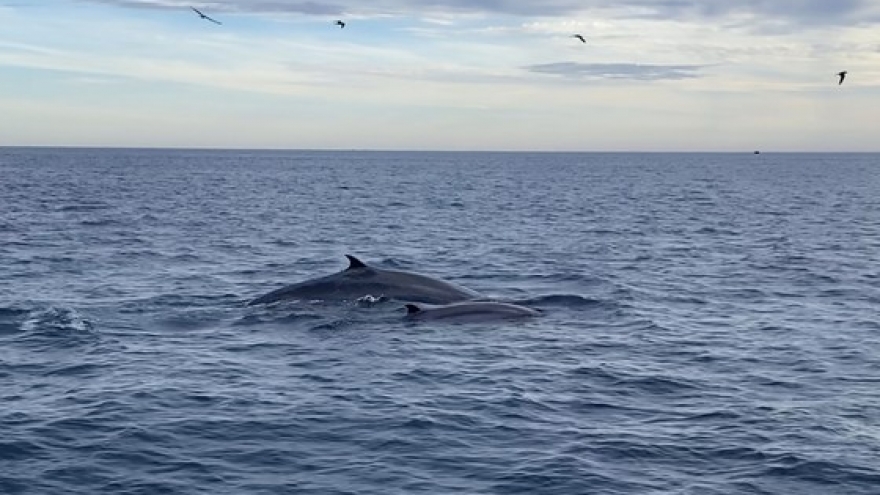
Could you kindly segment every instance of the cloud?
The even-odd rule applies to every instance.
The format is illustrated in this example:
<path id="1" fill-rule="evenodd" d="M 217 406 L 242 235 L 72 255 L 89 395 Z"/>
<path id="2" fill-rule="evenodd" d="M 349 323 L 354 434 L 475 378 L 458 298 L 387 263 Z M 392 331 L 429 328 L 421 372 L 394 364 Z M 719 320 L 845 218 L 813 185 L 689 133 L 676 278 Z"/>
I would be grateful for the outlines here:
<path id="1" fill-rule="evenodd" d="M 844 23 L 875 23 L 880 21 L 880 5 L 874 0 L 608 0 L 545 0 L 538 2 L 531 0 L 372 0 L 366 8 L 362 3 L 349 0 L 321 1 L 285 0 L 212 0 L 192 3 L 197 7 L 227 12 L 280 13 L 297 13 L 309 15 L 338 15 L 344 13 L 397 13 L 403 15 L 428 15 L 440 12 L 464 12 L 533 17 L 559 17 L 604 10 L 617 12 L 620 17 L 637 17 L 663 19 L 702 19 L 719 20 L 731 17 L 747 17 L 758 23 L 775 20 L 810 25 L 836 25 Z M 154 8 L 187 8 L 189 4 L 180 0 L 81 0 L 131 7 Z"/>
<path id="2" fill-rule="evenodd" d="M 184 9 L 188 10 L 191 6 L 205 10 L 222 12 L 275 13 L 290 13 L 310 15 L 341 15 L 344 11 L 343 6 L 328 2 L 270 0 L 266 1 L 218 0 L 210 2 L 203 2 L 195 1 L 190 3 L 171 0 L 81 0 L 93 3 L 100 3 L 132 8 L 159 9 L 175 10 Z"/>
<path id="3" fill-rule="evenodd" d="M 763 17 L 784 18 L 812 22 L 830 22 L 855 19 L 860 14 L 870 11 L 870 2 L 863 0 L 742 0 L 735 1 L 717 0 L 623 0 L 623 3 L 635 7 L 640 7 L 657 18 L 720 18 L 741 14 Z"/>
<path id="4" fill-rule="evenodd" d="M 657 65 L 622 63 L 592 63 L 559 62 L 553 63 L 531 65 L 524 68 L 530 72 L 555 75 L 573 78 L 579 78 L 647 81 L 670 80 L 678 80 L 696 78 L 700 77 L 699 71 L 704 66 L 696 65 Z"/>
<path id="5" fill-rule="evenodd" d="M 546 0 L 540 3 L 520 0 L 376 0 L 369 3 L 369 7 L 365 7 L 362 3 L 342 0 L 343 3 L 330 1 L 274 0 L 221 0 L 185 2 L 173 0 L 80 0 L 88 2 L 114 4 L 125 7 L 168 9 L 180 9 L 192 6 L 215 11 L 265 13 L 297 13 L 313 15 L 335 15 L 343 13 L 392 13 L 416 15 L 456 12 L 463 13 L 477 12 L 529 16 L 545 15 L 550 16 L 557 16 L 582 10 L 577 2 L 572 0 Z"/>

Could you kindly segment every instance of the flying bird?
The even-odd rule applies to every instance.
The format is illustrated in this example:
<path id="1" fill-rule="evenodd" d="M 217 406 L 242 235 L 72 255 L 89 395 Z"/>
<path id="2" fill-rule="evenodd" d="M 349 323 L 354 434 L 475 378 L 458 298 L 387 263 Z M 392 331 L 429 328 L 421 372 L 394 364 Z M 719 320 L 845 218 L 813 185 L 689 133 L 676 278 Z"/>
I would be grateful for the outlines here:
<path id="1" fill-rule="evenodd" d="M 340 26 L 340 27 L 342 30 L 345 26 L 345 22 L 344 22 L 340 20 L 336 20 L 334 24 Z"/>
<path id="2" fill-rule="evenodd" d="M 200 11 L 197 9 L 193 7 L 190 8 L 203 19 L 214 23 L 218 25 L 221 25 L 222 23 L 204 14 Z"/>
<path id="3" fill-rule="evenodd" d="M 586 43 L 586 41 L 584 37 L 580 34 L 575 34 L 571 36 L 571 37 L 579 39 L 581 42 Z"/>
<path id="4" fill-rule="evenodd" d="M 837 74 L 839 77 L 839 84 L 840 86 L 843 82 L 847 74 L 847 71 L 842 71 Z"/>

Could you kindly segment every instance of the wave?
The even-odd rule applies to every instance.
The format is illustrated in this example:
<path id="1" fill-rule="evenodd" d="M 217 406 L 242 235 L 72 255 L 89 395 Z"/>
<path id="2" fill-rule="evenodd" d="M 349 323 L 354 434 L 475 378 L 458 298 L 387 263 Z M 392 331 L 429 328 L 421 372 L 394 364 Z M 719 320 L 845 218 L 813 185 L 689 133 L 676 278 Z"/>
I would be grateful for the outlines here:
<path id="1" fill-rule="evenodd" d="M 99 218 L 101 219 L 85 219 L 79 222 L 79 224 L 85 227 L 93 227 L 114 226 L 118 226 L 126 224 L 122 221 L 117 219 Z"/>
<path id="2" fill-rule="evenodd" d="M 276 311 L 256 311 L 239 318 L 231 324 L 234 326 L 248 326 L 256 324 L 275 323 L 297 323 L 314 320 L 323 319 L 321 315 L 316 313 L 299 311 L 286 311 L 282 312 Z"/>
<path id="3" fill-rule="evenodd" d="M 125 301 L 120 304 L 120 312 L 144 312 L 150 310 L 161 309 L 167 312 L 167 308 L 183 308 L 187 309 L 211 307 L 232 307 L 244 305 L 245 299 L 233 294 L 206 295 L 168 294 L 161 294 L 139 299 L 132 299 Z"/>
<path id="4" fill-rule="evenodd" d="M 95 202 L 91 203 L 85 203 L 65 205 L 58 206 L 55 211 L 64 212 L 79 212 L 100 210 L 107 209 L 111 207 L 108 203 L 102 202 Z"/>
<path id="5" fill-rule="evenodd" d="M 5 308 L 0 308 L 0 335 L 9 334 L 13 334 L 21 331 L 21 321 L 26 318 L 30 311 L 25 309 Z"/>
<path id="6" fill-rule="evenodd" d="M 783 454 L 769 460 L 761 475 L 766 477 L 799 479 L 833 486 L 841 484 L 850 485 L 857 483 L 875 487 L 880 486 L 880 475 L 875 468 L 860 467 L 856 465 L 830 461 L 805 459 L 792 454 Z"/>
<path id="7" fill-rule="evenodd" d="M 355 323 L 355 321 L 350 319 L 344 318 L 340 318 L 313 325 L 308 329 L 311 331 L 333 331 L 345 329 Z"/>
<path id="8" fill-rule="evenodd" d="M 90 320 L 73 308 L 63 307 L 48 307 L 27 312 L 20 324 L 21 338 L 26 339 L 51 339 L 60 342 L 69 341 L 73 342 L 84 337 L 94 337 L 94 325 Z"/>
<path id="9" fill-rule="evenodd" d="M 0 460 L 6 462 L 31 460 L 43 456 L 45 449 L 35 442 L 27 440 L 15 439 L 5 439 L 0 441 Z"/>
<path id="10" fill-rule="evenodd" d="M 94 323 L 87 317 L 75 309 L 62 306 L 49 306 L 29 309 L 6 309 L 0 310 L 0 335 L 9 335 L 15 343 L 31 346 L 54 348 L 72 346 L 93 342 L 97 337 Z"/>

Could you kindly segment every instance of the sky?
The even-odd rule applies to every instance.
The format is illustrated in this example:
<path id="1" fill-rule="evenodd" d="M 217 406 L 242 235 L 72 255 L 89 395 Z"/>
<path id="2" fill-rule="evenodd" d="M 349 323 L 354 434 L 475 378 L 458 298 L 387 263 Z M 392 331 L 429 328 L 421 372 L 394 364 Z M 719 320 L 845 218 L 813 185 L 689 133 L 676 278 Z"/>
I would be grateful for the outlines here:
<path id="1" fill-rule="evenodd" d="M 294 149 L 620 151 L 880 151 L 880 0 L 371 0 L 363 3 L 350 0 L 0 0 L 0 146 L 75 146 Z M 223 24 L 200 19 L 192 6 Z M 837 72 L 849 72 L 841 86 Z"/>

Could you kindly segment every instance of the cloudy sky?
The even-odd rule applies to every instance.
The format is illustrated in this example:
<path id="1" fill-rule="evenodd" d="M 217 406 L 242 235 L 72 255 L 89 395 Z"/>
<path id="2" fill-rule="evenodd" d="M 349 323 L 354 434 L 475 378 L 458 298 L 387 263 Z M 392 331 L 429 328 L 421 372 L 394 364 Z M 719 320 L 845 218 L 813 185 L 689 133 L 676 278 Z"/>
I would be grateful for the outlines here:
<path id="1" fill-rule="evenodd" d="M 0 0 L 0 145 L 36 145 L 331 149 L 738 151 L 880 151 L 880 0 L 479 0 L 192 0 Z M 190 5 L 223 23 L 219 26 L 197 17 Z M 849 71 L 845 84 L 838 86 L 836 72 Z M 348 23 L 343 30 L 333 24 L 337 18 Z M 571 37 L 582 33 L 587 44 Z"/>

